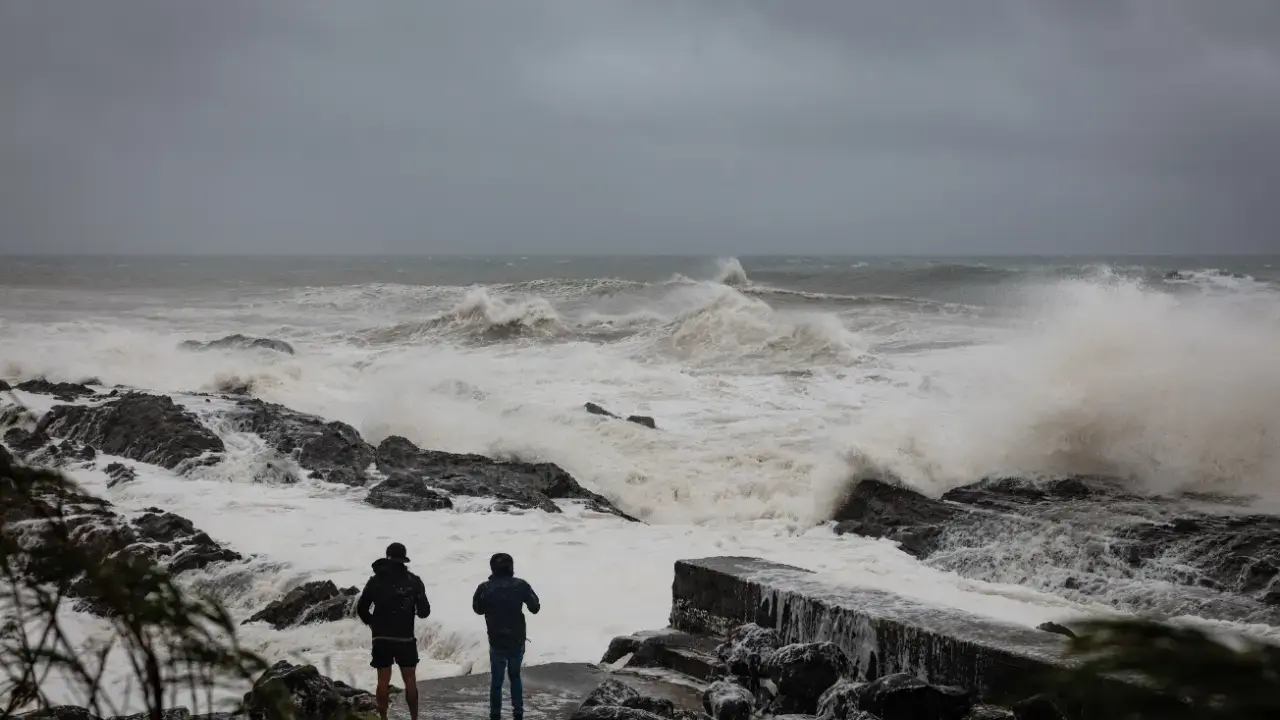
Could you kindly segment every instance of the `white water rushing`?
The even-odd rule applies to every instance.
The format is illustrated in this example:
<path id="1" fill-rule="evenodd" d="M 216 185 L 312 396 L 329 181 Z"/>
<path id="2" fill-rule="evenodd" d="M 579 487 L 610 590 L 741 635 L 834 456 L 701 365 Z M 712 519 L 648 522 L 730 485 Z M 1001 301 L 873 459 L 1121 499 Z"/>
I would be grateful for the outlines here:
<path id="1" fill-rule="evenodd" d="M 1180 292 L 1107 270 L 985 289 L 983 301 L 873 293 L 758 283 L 733 259 L 691 281 L 691 273 L 650 280 L 540 280 L 499 283 L 263 285 L 182 290 L 0 287 L 0 378 L 86 379 L 179 394 L 248 382 L 261 398 L 352 424 L 373 444 L 395 433 L 429 448 L 558 463 L 584 484 L 650 524 L 568 514 L 397 513 L 364 506 L 362 492 L 308 481 L 292 486 L 253 483 L 263 450 L 250 436 L 227 437 L 230 459 L 192 479 L 141 466 L 139 481 L 108 490 L 99 471 L 77 473 L 87 488 L 129 511 L 155 505 L 187 517 L 215 539 L 256 560 L 221 575 L 192 574 L 188 581 L 216 591 L 243 618 L 303 580 L 332 579 L 341 586 L 362 585 L 371 563 L 391 540 L 405 543 L 432 599 L 433 616 L 419 627 L 425 677 L 471 672 L 485 658 L 483 625 L 466 603 L 492 552 L 507 550 L 543 598 L 544 612 L 530 621 L 529 662 L 598 660 L 612 636 L 666 624 L 673 561 L 687 556 L 751 555 L 811 568 L 838 582 L 876 587 L 1022 624 L 1103 611 L 1017 586 L 986 584 L 928 568 L 884 542 L 836 536 L 820 524 L 852 477 L 865 471 L 894 474 L 931 495 L 994 472 L 1098 472 L 1132 478 L 1135 486 L 1159 492 L 1195 488 L 1258 496 L 1259 506 L 1280 500 L 1280 296 L 1270 284 L 1211 273 L 1170 281 Z M 367 632 L 356 620 L 277 632 L 256 624 L 242 628 L 250 646 L 271 658 L 295 658 L 325 666 L 333 676 L 367 687 Z M 280 338 L 297 347 L 293 357 L 268 351 L 187 352 L 176 347 L 184 339 L 212 339 L 232 333 Z M 623 414 L 653 415 L 659 431 L 586 414 L 586 400 Z M 103 631 L 97 620 L 76 619 L 86 638 Z"/>

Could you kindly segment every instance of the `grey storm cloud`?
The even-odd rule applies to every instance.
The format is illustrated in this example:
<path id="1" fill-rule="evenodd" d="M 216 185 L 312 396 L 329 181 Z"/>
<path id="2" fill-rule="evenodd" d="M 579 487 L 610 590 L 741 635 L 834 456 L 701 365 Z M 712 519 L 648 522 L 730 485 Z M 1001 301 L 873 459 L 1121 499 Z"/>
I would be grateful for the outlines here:
<path id="1" fill-rule="evenodd" d="M 340 0 L 4 0 L 0 5 L 0 251 L 14 252 L 615 253 L 1040 253 L 1279 252 L 1280 238 L 1280 4 L 1272 0 L 798 0 L 617 0 L 507 0 L 347 2 Z"/>

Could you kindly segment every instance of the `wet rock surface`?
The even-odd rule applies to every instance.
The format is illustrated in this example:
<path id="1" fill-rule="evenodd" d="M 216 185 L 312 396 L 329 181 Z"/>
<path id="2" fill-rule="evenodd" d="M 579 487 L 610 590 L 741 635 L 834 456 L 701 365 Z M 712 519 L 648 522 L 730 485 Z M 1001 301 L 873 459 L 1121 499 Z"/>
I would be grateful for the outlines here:
<path id="1" fill-rule="evenodd" d="M 591 509 L 633 520 L 615 507 L 606 499 L 581 487 L 575 479 L 557 465 L 546 463 L 502 462 L 478 455 L 450 453 L 421 449 L 403 437 L 393 436 L 383 441 L 376 450 L 377 468 L 389 477 L 406 475 L 425 479 L 430 487 L 453 496 L 496 498 L 520 509 L 538 509 L 553 513 L 561 512 L 554 499 L 582 500 Z"/>
<path id="2" fill-rule="evenodd" d="M 619 706 L 599 706 L 581 707 L 571 715 L 569 720 L 664 720 L 664 716 L 657 715 L 653 713 L 638 709 Z"/>
<path id="3" fill-rule="evenodd" d="M 926 717 L 935 720 L 963 720 L 974 706 L 974 699 L 964 689 L 931 685 L 913 676 L 900 673 L 880 678 L 860 688 L 858 692 L 858 709 L 875 715 L 882 720 L 918 720 Z"/>
<path id="4" fill-rule="evenodd" d="M 7 431 L 3 437 L 4 443 L 20 456 L 25 457 L 38 451 L 51 441 L 47 435 L 20 427 L 16 427 Z"/>
<path id="5" fill-rule="evenodd" d="M 295 411 L 283 406 L 254 399 L 240 401 L 227 414 L 227 419 L 238 431 L 256 433 L 275 450 L 290 457 L 313 478 L 353 486 L 363 486 L 369 481 L 368 470 L 373 462 L 373 450 L 350 425 Z"/>
<path id="6" fill-rule="evenodd" d="M 107 487 L 112 488 L 125 483 L 131 482 L 136 479 L 136 471 L 129 467 L 117 462 L 114 462 L 107 465 L 103 470 L 109 479 Z"/>
<path id="7" fill-rule="evenodd" d="M 39 481 L 21 495 L 21 502 L 10 502 L 0 509 L 0 528 L 25 548 L 66 546 L 52 541 L 48 533 L 65 531 L 69 543 L 96 565 L 123 563 L 153 565 L 175 574 L 206 567 L 214 563 L 239 561 L 243 558 L 237 553 L 221 546 L 181 516 L 150 508 L 131 521 L 118 514 L 109 502 L 50 481 Z M 35 552 L 20 563 L 23 574 L 36 580 L 63 578 L 66 572 L 58 565 L 60 559 Z M 82 578 L 72 580 L 67 591 L 68 596 L 79 600 L 77 609 L 101 615 L 107 611 L 97 602 L 96 591 Z M 13 466 L 10 455 L 0 448 L 0 482 L 11 483 L 17 473 L 30 472 Z M 56 526 L 49 525 L 51 520 L 59 520 Z"/>
<path id="8" fill-rule="evenodd" d="M 330 580 L 308 582 L 291 590 L 278 600 L 274 601 L 242 623 L 265 622 L 277 630 L 298 626 L 327 622 L 332 622 L 355 616 L 355 603 L 359 595 L 359 589 L 354 587 L 340 589 Z"/>
<path id="9" fill-rule="evenodd" d="M 23 382 L 16 385 L 16 389 L 33 394 L 49 395 L 63 402 L 72 402 L 81 398 L 94 396 L 97 392 L 83 384 L 62 382 L 51 382 L 45 379 L 36 379 Z"/>
<path id="10" fill-rule="evenodd" d="M 373 695 L 327 678 L 311 665 L 297 666 L 282 660 L 269 668 L 255 683 L 252 689 L 243 697 L 243 706 L 249 720 L 267 720 L 271 699 L 282 697 L 292 706 L 288 709 L 296 720 L 352 720 L 376 711 L 376 700 Z"/>
<path id="11" fill-rule="evenodd" d="M 752 623 L 734 629 L 723 644 L 716 649 L 716 656 L 722 662 L 726 675 L 755 679 L 760 678 L 765 672 L 764 667 L 766 658 L 782 646 L 782 641 L 776 631 L 770 628 L 764 628 Z"/>
<path id="12" fill-rule="evenodd" d="M 624 418 L 610 411 L 595 403 L 587 402 L 584 407 L 588 413 L 616 419 L 624 419 L 628 422 L 641 425 L 651 429 L 656 429 L 656 422 L 654 418 L 650 416 L 636 415 L 629 415 Z"/>
<path id="13" fill-rule="evenodd" d="M 168 397 L 135 393 L 128 393 L 99 406 L 93 407 L 66 405 L 55 406 L 40 420 L 36 432 L 73 441 L 94 447 L 101 452 L 180 471 L 196 464 L 217 462 L 225 448 L 222 440 L 195 417 Z"/>
<path id="14" fill-rule="evenodd" d="M 755 700 L 752 693 L 740 685 L 726 680 L 722 680 L 713 683 L 706 688 L 703 697 L 703 707 L 705 712 L 715 720 L 750 720 L 755 706 Z"/>
<path id="15" fill-rule="evenodd" d="M 819 700 L 825 692 L 852 671 L 852 666 L 844 652 L 831 642 L 786 645 L 772 652 L 765 657 L 761 668 L 778 690 L 771 706 L 776 713 L 815 713 L 818 707 Z"/>
<path id="16" fill-rule="evenodd" d="M 1076 477 L 1056 480 L 992 479 L 951 490 L 937 500 L 873 479 L 860 480 L 834 515 L 836 531 L 899 541 L 903 549 L 935 567 L 986 581 L 1021 584 L 1081 601 L 1101 597 L 1121 608 L 1163 616 L 1194 615 L 1216 619 L 1280 624 L 1280 517 L 1250 513 L 1225 499 L 1202 496 L 1160 497 L 1137 495 L 1115 481 L 1102 478 Z"/>
<path id="17" fill-rule="evenodd" d="M 289 355 L 294 355 L 296 350 L 288 343 L 277 339 L 251 337 L 238 334 L 234 334 L 212 341 L 202 342 L 191 340 L 185 341 L 178 346 L 182 349 L 196 351 L 221 350 L 243 350 L 262 349 L 274 351 Z"/>
<path id="18" fill-rule="evenodd" d="M 426 479 L 416 475 L 400 473 L 392 476 L 370 489 L 364 502 L 378 508 L 415 512 L 448 509 L 453 507 L 452 501 L 448 495 L 430 486 Z"/>

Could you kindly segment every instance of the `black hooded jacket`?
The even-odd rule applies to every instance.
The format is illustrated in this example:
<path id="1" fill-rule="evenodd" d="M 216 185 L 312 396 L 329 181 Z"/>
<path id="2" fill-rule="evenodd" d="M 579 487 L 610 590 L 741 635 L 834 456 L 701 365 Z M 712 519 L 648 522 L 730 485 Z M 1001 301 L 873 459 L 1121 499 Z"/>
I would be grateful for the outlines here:
<path id="1" fill-rule="evenodd" d="M 494 573 L 487 580 L 479 585 L 473 597 L 473 609 L 476 614 L 485 616 L 489 642 L 493 649 L 511 651 L 522 649 L 527 638 L 525 617 L 522 606 L 526 604 L 531 613 L 536 614 L 540 611 L 540 601 L 530 585 L 522 579 L 514 577 L 513 568 L 510 564 L 500 564 L 492 568 Z"/>
<path id="2" fill-rule="evenodd" d="M 375 575 L 369 579 L 357 603 L 357 611 L 362 621 L 371 628 L 374 639 L 410 640 L 414 638 L 414 617 L 427 618 L 430 613 L 430 605 L 421 579 L 409 571 L 403 562 L 381 557 L 371 565 Z"/>

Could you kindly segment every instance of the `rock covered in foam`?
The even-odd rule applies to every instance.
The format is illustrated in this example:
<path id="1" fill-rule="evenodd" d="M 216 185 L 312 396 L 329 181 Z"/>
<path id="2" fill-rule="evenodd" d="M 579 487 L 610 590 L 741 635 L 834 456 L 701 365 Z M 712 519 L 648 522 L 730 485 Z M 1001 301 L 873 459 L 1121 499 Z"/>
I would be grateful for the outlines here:
<path id="1" fill-rule="evenodd" d="M 964 718 L 964 720 L 1014 720 L 1015 717 L 1012 711 L 1007 709 L 988 705 L 978 705 L 973 707 L 970 711 Z"/>
<path id="2" fill-rule="evenodd" d="M 7 431 L 3 437 L 4 443 L 20 456 L 25 457 L 35 453 L 52 441 L 49 437 L 42 433 L 20 427 L 16 427 Z"/>
<path id="3" fill-rule="evenodd" d="M 816 710 L 817 715 L 825 720 L 851 720 L 859 716 L 859 699 L 864 683 L 848 681 L 840 681 L 828 688 L 819 698 Z"/>
<path id="4" fill-rule="evenodd" d="M 705 712 L 715 720 L 749 720 L 753 712 L 755 703 L 752 693 L 742 686 L 732 682 L 722 680 L 710 684 L 703 693 L 703 705 Z"/>
<path id="5" fill-rule="evenodd" d="M 167 397 L 137 393 L 129 393 L 96 407 L 66 405 L 55 406 L 39 421 L 37 432 L 89 445 L 102 452 L 156 465 L 173 470 L 180 470 L 198 463 L 216 462 L 225 448 L 223 441 L 192 414 Z"/>
<path id="6" fill-rule="evenodd" d="M 503 462 L 478 455 L 449 453 L 421 449 L 403 437 L 392 436 L 382 442 L 376 450 L 376 462 L 379 470 L 389 476 L 404 475 L 424 478 L 431 487 L 454 496 L 497 498 L 522 509 L 539 509 L 553 513 L 562 512 L 553 500 L 560 499 L 580 500 L 596 511 L 608 513 L 632 520 L 604 498 L 581 487 L 574 478 L 557 465 L 547 463 Z"/>
<path id="7" fill-rule="evenodd" d="M 964 689 L 941 686 L 934 686 L 904 672 L 882 677 L 859 688 L 857 693 L 859 710 L 871 713 L 884 720 L 963 720 L 975 704 L 973 697 Z"/>
<path id="8" fill-rule="evenodd" d="M 276 339 L 251 337 L 239 334 L 234 334 L 212 341 L 202 342 L 191 340 L 185 341 L 178 346 L 182 349 L 196 351 L 263 349 L 278 352 L 289 355 L 295 355 L 295 350 L 289 343 Z"/>
<path id="9" fill-rule="evenodd" d="M 588 413 L 616 419 L 625 419 L 620 416 L 595 403 L 587 402 L 584 407 Z M 625 418 L 626 421 L 652 429 L 656 429 L 656 421 L 652 416 L 630 415 Z"/>
<path id="10" fill-rule="evenodd" d="M 304 625 L 336 621 L 355 616 L 355 604 L 360 591 L 354 587 L 340 589 L 330 580 L 308 582 L 291 590 L 279 599 L 274 601 L 242 623 L 265 622 L 277 630 Z"/>
<path id="11" fill-rule="evenodd" d="M 620 706 L 591 706 L 589 707 L 581 707 L 570 716 L 570 720 L 664 720 L 664 716 L 659 715 L 639 709 Z"/>
<path id="12" fill-rule="evenodd" d="M 837 534 L 851 533 L 865 536 L 890 539 L 900 543 L 903 550 L 919 557 L 927 554 L 933 550 L 947 523 L 960 512 L 941 502 L 932 500 L 916 492 L 874 479 L 862 479 L 856 483 L 849 494 L 833 514 Z"/>
<path id="13" fill-rule="evenodd" d="M 107 487 L 113 488 L 121 484 L 131 482 L 136 479 L 136 471 L 133 469 L 118 462 L 114 462 L 107 465 L 103 470 L 109 479 Z"/>
<path id="14" fill-rule="evenodd" d="M 278 452 L 290 456 L 302 468 L 309 471 L 311 477 L 345 485 L 362 486 L 369 481 L 368 470 L 373 462 L 374 451 L 350 425 L 295 411 L 280 405 L 255 399 L 241 400 L 227 414 L 228 421 L 240 431 L 257 434 Z"/>
<path id="15" fill-rule="evenodd" d="M 286 661 L 280 661 L 266 671 L 243 698 L 243 707 L 249 720 L 265 720 L 274 716 L 272 703 L 283 699 L 287 712 L 296 720 L 354 720 L 358 718 L 368 718 L 370 713 L 376 712 L 376 700 L 372 694 L 332 680 L 324 676 L 312 665 L 296 666 Z"/>
<path id="16" fill-rule="evenodd" d="M 779 712 L 814 713 L 817 709 L 819 700 L 826 691 L 850 673 L 852 666 L 844 651 L 831 642 L 788 644 L 764 657 L 762 668 L 778 690 L 772 707 Z"/>
<path id="17" fill-rule="evenodd" d="M 448 495 L 430 486 L 425 479 L 416 475 L 397 473 L 370 489 L 365 499 L 365 503 L 379 508 L 415 512 L 448 509 L 453 507 L 452 501 Z"/>
<path id="18" fill-rule="evenodd" d="M 678 706 L 671 700 L 644 695 L 640 695 L 627 700 L 622 704 L 623 708 L 642 711 L 651 715 L 670 720 L 699 720 L 699 714 L 693 711 Z"/>
<path id="19" fill-rule="evenodd" d="M 584 700 L 581 707 L 610 706 L 620 706 L 629 700 L 640 697 L 639 693 L 629 685 L 613 679 L 606 679 L 591 692 Z"/>

